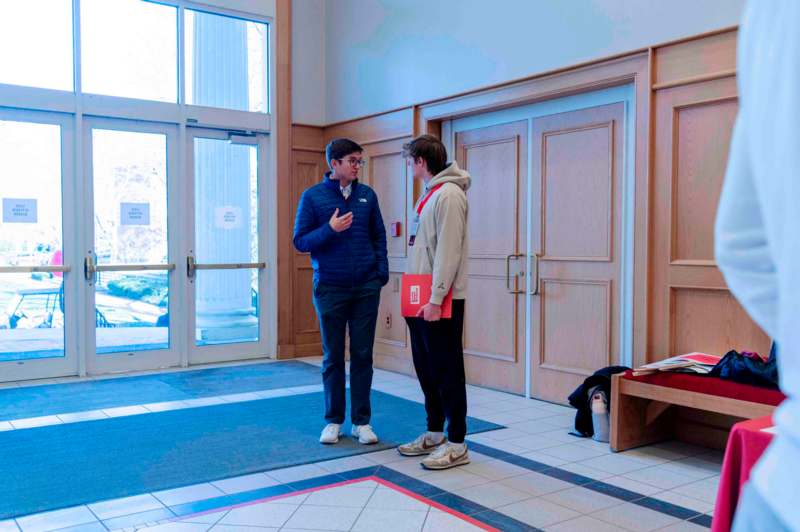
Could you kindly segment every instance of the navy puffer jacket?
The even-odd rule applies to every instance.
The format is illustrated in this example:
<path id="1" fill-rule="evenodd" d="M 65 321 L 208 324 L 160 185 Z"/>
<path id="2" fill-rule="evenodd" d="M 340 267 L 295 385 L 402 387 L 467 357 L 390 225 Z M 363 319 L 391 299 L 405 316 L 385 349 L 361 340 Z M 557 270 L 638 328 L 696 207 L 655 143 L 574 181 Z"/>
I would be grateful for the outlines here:
<path id="1" fill-rule="evenodd" d="M 301 196 L 295 222 L 293 241 L 295 248 L 301 252 L 310 252 L 315 284 L 319 283 L 343 287 L 356 287 L 370 281 L 378 280 L 384 286 L 389 279 L 386 234 L 376 194 L 369 186 L 353 181 L 350 197 L 346 200 L 340 190 L 339 181 L 331 180 L 327 172 L 321 183 L 307 189 Z M 338 207 L 340 216 L 353 211 L 353 222 L 349 229 L 337 234 L 329 225 L 330 218 Z"/>

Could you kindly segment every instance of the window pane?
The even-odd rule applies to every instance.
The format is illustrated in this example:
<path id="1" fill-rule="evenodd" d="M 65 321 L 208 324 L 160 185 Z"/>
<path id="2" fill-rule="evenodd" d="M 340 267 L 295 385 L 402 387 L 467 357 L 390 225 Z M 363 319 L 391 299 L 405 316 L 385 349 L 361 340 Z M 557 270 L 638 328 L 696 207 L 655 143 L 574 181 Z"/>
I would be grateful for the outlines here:
<path id="1" fill-rule="evenodd" d="M 198 262 L 216 264 L 257 262 L 259 254 L 258 245 L 258 154 L 256 146 L 236 144 L 216 139 L 196 138 L 194 148 L 195 170 L 195 255 Z M 258 341 L 258 270 L 198 271 L 196 282 L 196 343 L 200 345 L 254 341 Z"/>
<path id="2" fill-rule="evenodd" d="M 166 264 L 168 254 L 167 225 L 167 138 L 162 134 L 96 129 L 92 132 L 92 155 L 94 192 L 95 248 L 98 264 Z M 108 353 L 165 348 L 169 347 L 169 318 L 168 313 L 169 275 L 164 271 L 141 272 L 99 272 L 95 288 L 97 353 Z"/>
<path id="3" fill-rule="evenodd" d="M 231 343 L 254 342 L 259 341 L 259 318 L 258 314 L 259 302 L 258 285 L 259 271 L 254 269 L 244 270 L 201 270 L 197 271 L 196 286 L 197 307 L 196 314 L 196 345 L 200 346 Z M 215 295 L 217 299 L 209 299 Z"/>
<path id="4" fill-rule="evenodd" d="M 164 134 L 98 129 L 92 129 L 92 154 L 95 220 L 95 250 L 98 264 L 158 264 L 167 262 L 167 139 Z"/>
<path id="5" fill-rule="evenodd" d="M 96 302 L 95 317 L 97 350 L 97 354 L 105 354 L 146 350 L 165 349 L 169 348 L 169 316 L 168 309 L 169 273 L 164 271 L 140 272 L 102 272 L 98 274 L 95 294 Z"/>
<path id="6" fill-rule="evenodd" d="M 267 58 L 268 26 L 264 24 L 191 10 L 185 10 L 185 31 L 186 101 L 190 104 L 264 113 L 268 112 Z"/>
<path id="7" fill-rule="evenodd" d="M 177 8 L 139 0 L 81 0 L 82 64 L 82 91 L 90 93 L 171 102 L 177 102 Z"/>
<path id="8" fill-rule="evenodd" d="M 0 235 L 0 266 L 62 265 L 62 208 L 61 131 L 59 126 L 53 125 L 0 120 Z M 0 274 L 0 361 L 64 356 L 64 318 L 63 273 L 36 273 Z"/>
<path id="9" fill-rule="evenodd" d="M 0 83 L 73 91 L 73 63 L 72 18 L 71 0 L 5 0 L 0 5 Z"/>

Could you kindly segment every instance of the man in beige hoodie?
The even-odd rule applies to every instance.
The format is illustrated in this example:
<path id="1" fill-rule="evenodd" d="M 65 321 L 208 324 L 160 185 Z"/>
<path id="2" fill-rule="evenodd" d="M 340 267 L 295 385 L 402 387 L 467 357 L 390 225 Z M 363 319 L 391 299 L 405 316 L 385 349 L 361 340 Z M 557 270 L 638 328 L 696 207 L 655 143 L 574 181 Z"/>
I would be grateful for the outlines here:
<path id="1" fill-rule="evenodd" d="M 428 430 L 412 442 L 400 446 L 397 451 L 406 456 L 427 456 L 422 461 L 423 468 L 436 470 L 445 469 L 469 463 L 469 455 L 465 444 L 467 404 L 462 340 L 466 287 L 467 243 L 467 217 L 468 213 L 466 191 L 472 182 L 470 176 L 453 162 L 448 164 L 446 150 L 442 142 L 430 135 L 422 135 L 404 146 L 404 154 L 415 178 L 424 182 L 424 193 L 415 207 L 415 219 L 410 231 L 407 274 L 432 274 L 431 298 L 415 318 L 406 318 L 409 327 L 414 365 L 424 395 Z M 441 303 L 451 290 L 453 295 L 452 318 L 441 319 Z M 446 439 L 443 432 L 446 419 L 448 424 Z"/>

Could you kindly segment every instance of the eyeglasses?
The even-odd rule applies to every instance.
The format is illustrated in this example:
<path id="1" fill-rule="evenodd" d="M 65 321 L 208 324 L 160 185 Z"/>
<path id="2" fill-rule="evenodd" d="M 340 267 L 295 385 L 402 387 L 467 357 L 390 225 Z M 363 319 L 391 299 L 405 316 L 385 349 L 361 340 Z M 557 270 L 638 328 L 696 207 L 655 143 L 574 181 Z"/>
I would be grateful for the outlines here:
<path id="1" fill-rule="evenodd" d="M 349 165 L 353 167 L 361 168 L 365 167 L 366 161 L 362 159 L 348 158 L 346 159 L 338 159 L 339 161 L 344 163 L 345 162 L 349 164 Z"/>

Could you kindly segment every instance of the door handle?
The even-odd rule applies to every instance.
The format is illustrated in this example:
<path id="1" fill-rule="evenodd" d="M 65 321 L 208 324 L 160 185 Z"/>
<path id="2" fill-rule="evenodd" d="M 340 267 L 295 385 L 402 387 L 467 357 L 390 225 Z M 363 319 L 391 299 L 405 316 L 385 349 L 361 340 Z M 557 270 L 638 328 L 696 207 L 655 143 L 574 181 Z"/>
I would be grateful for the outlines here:
<path id="1" fill-rule="evenodd" d="M 517 254 L 511 254 L 506 257 L 505 261 L 506 265 L 506 290 L 511 294 L 524 294 L 525 292 L 521 290 L 516 290 L 512 289 L 511 285 L 510 266 L 510 262 L 512 258 L 517 259 L 525 255 Z"/>
<path id="2" fill-rule="evenodd" d="M 192 256 L 187 256 L 187 276 L 191 278 L 195 277 L 197 270 L 226 270 L 249 269 L 257 269 L 261 270 L 266 268 L 266 262 L 244 263 L 215 263 L 203 264 L 197 263 L 195 258 Z"/>
<path id="3" fill-rule="evenodd" d="M 95 274 L 97 270 L 93 255 L 90 253 L 85 257 L 84 262 L 84 276 L 87 281 L 92 282 L 94 279 Z"/>
<path id="4" fill-rule="evenodd" d="M 96 265 L 93 269 L 97 272 L 117 272 L 140 271 L 171 271 L 175 269 L 175 264 L 170 263 L 166 264 L 112 264 Z"/>
<path id="5" fill-rule="evenodd" d="M 7 266 L 0 267 L 0 273 L 34 273 L 38 272 L 49 273 L 54 273 L 58 272 L 63 273 L 67 273 L 71 271 L 71 267 L 62 265 L 44 265 L 40 266 L 15 266 L 5 267 Z"/>
<path id="6" fill-rule="evenodd" d="M 190 278 L 194 278 L 196 273 L 196 262 L 194 257 L 190 255 L 188 256 L 187 257 L 187 276 Z"/>
<path id="7" fill-rule="evenodd" d="M 533 289 L 530 293 L 530 295 L 540 295 L 540 261 L 541 255 L 537 253 L 533 253 L 534 264 Z"/>

